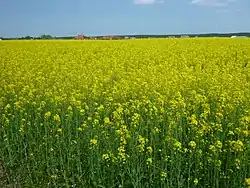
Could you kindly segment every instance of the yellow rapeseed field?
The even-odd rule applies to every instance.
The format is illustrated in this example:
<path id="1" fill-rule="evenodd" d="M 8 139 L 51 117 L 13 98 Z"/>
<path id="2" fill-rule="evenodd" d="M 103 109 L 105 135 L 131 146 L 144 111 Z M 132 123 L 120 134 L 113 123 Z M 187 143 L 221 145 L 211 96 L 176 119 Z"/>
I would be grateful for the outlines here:
<path id="1" fill-rule="evenodd" d="M 250 186 L 250 39 L 238 39 L 198 38 L 196 39 L 165 39 L 97 41 L 2 41 L 0 45 L 0 155 L 9 183 L 16 183 L 24 187 L 143 187 L 185 188 L 194 187 L 233 187 L 237 188 Z"/>

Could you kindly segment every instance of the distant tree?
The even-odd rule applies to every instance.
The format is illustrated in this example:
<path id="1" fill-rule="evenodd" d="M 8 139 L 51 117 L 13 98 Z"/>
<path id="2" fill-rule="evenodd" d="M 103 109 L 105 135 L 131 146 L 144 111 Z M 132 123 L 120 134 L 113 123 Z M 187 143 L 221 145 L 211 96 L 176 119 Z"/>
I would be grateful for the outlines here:
<path id="1" fill-rule="evenodd" d="M 40 39 L 52 39 L 54 38 L 50 35 L 42 35 L 41 34 Z"/>
<path id="2" fill-rule="evenodd" d="M 26 40 L 29 40 L 33 38 L 31 36 L 27 36 L 23 38 Z"/>

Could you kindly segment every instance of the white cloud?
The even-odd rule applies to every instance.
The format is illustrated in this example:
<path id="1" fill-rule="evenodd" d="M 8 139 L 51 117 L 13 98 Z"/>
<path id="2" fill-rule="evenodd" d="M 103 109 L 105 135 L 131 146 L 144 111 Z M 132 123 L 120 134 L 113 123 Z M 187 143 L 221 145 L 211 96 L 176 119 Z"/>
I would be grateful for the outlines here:
<path id="1" fill-rule="evenodd" d="M 134 3 L 137 4 L 151 4 L 160 3 L 164 3 L 164 0 L 134 0 Z"/>
<path id="2" fill-rule="evenodd" d="M 201 6 L 208 6 L 219 7 L 223 7 L 227 6 L 231 3 L 237 1 L 235 0 L 192 0 L 191 3 L 194 4 Z"/>

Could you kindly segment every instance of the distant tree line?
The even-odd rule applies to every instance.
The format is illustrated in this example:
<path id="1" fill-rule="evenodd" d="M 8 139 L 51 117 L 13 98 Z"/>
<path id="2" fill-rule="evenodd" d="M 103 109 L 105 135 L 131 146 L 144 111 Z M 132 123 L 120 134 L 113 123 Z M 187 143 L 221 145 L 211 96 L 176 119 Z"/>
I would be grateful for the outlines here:
<path id="1" fill-rule="evenodd" d="M 164 35 L 124 35 L 112 36 L 112 38 L 113 40 L 118 39 L 116 40 L 127 37 L 131 38 L 135 37 L 136 38 L 165 38 L 172 37 L 179 38 L 183 36 L 189 36 L 190 38 L 195 37 L 222 37 L 241 36 L 245 36 L 250 37 L 250 33 L 222 33 L 224 34 L 218 33 L 209 33 L 205 34 L 182 34 Z M 17 38 L 8 38 L 0 37 L 0 39 L 5 40 L 33 40 L 31 39 L 40 40 L 50 40 L 54 39 L 61 40 L 66 40 L 75 39 L 76 36 L 70 36 L 58 37 L 54 37 L 50 35 L 45 35 L 45 34 L 38 37 L 34 37 L 28 36 Z M 99 39 L 101 39 L 105 36 L 101 36 L 89 37 L 86 36 L 83 38 L 88 39 L 94 38 Z"/>
<path id="2" fill-rule="evenodd" d="M 190 38 L 195 37 L 230 37 L 235 35 L 238 36 L 245 36 L 250 37 L 250 33 L 222 33 L 224 34 L 218 33 L 209 33 L 205 34 L 181 34 L 165 35 L 131 35 L 128 37 L 144 38 L 166 38 L 170 37 L 181 38 L 183 36 L 189 36 Z"/>
<path id="3" fill-rule="evenodd" d="M 33 39 L 40 40 L 38 39 L 43 40 L 49 40 L 54 39 L 57 37 L 53 37 L 50 35 L 42 35 L 38 37 L 34 37 L 28 36 L 22 37 L 8 38 L 1 38 L 4 40 L 31 40 Z"/>

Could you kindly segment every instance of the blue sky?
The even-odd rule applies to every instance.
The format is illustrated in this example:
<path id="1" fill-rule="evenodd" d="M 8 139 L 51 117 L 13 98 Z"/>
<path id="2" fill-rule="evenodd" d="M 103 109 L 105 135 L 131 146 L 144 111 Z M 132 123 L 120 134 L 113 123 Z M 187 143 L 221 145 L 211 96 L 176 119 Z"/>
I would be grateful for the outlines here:
<path id="1" fill-rule="evenodd" d="M 0 37 L 35 36 L 39 36 L 43 34 L 49 34 L 55 36 L 64 36 L 81 34 L 90 35 L 135 34 L 160 34 L 193 33 L 222 32 L 231 32 L 250 31 L 250 0 L 39 0 L 0 0 Z"/>

